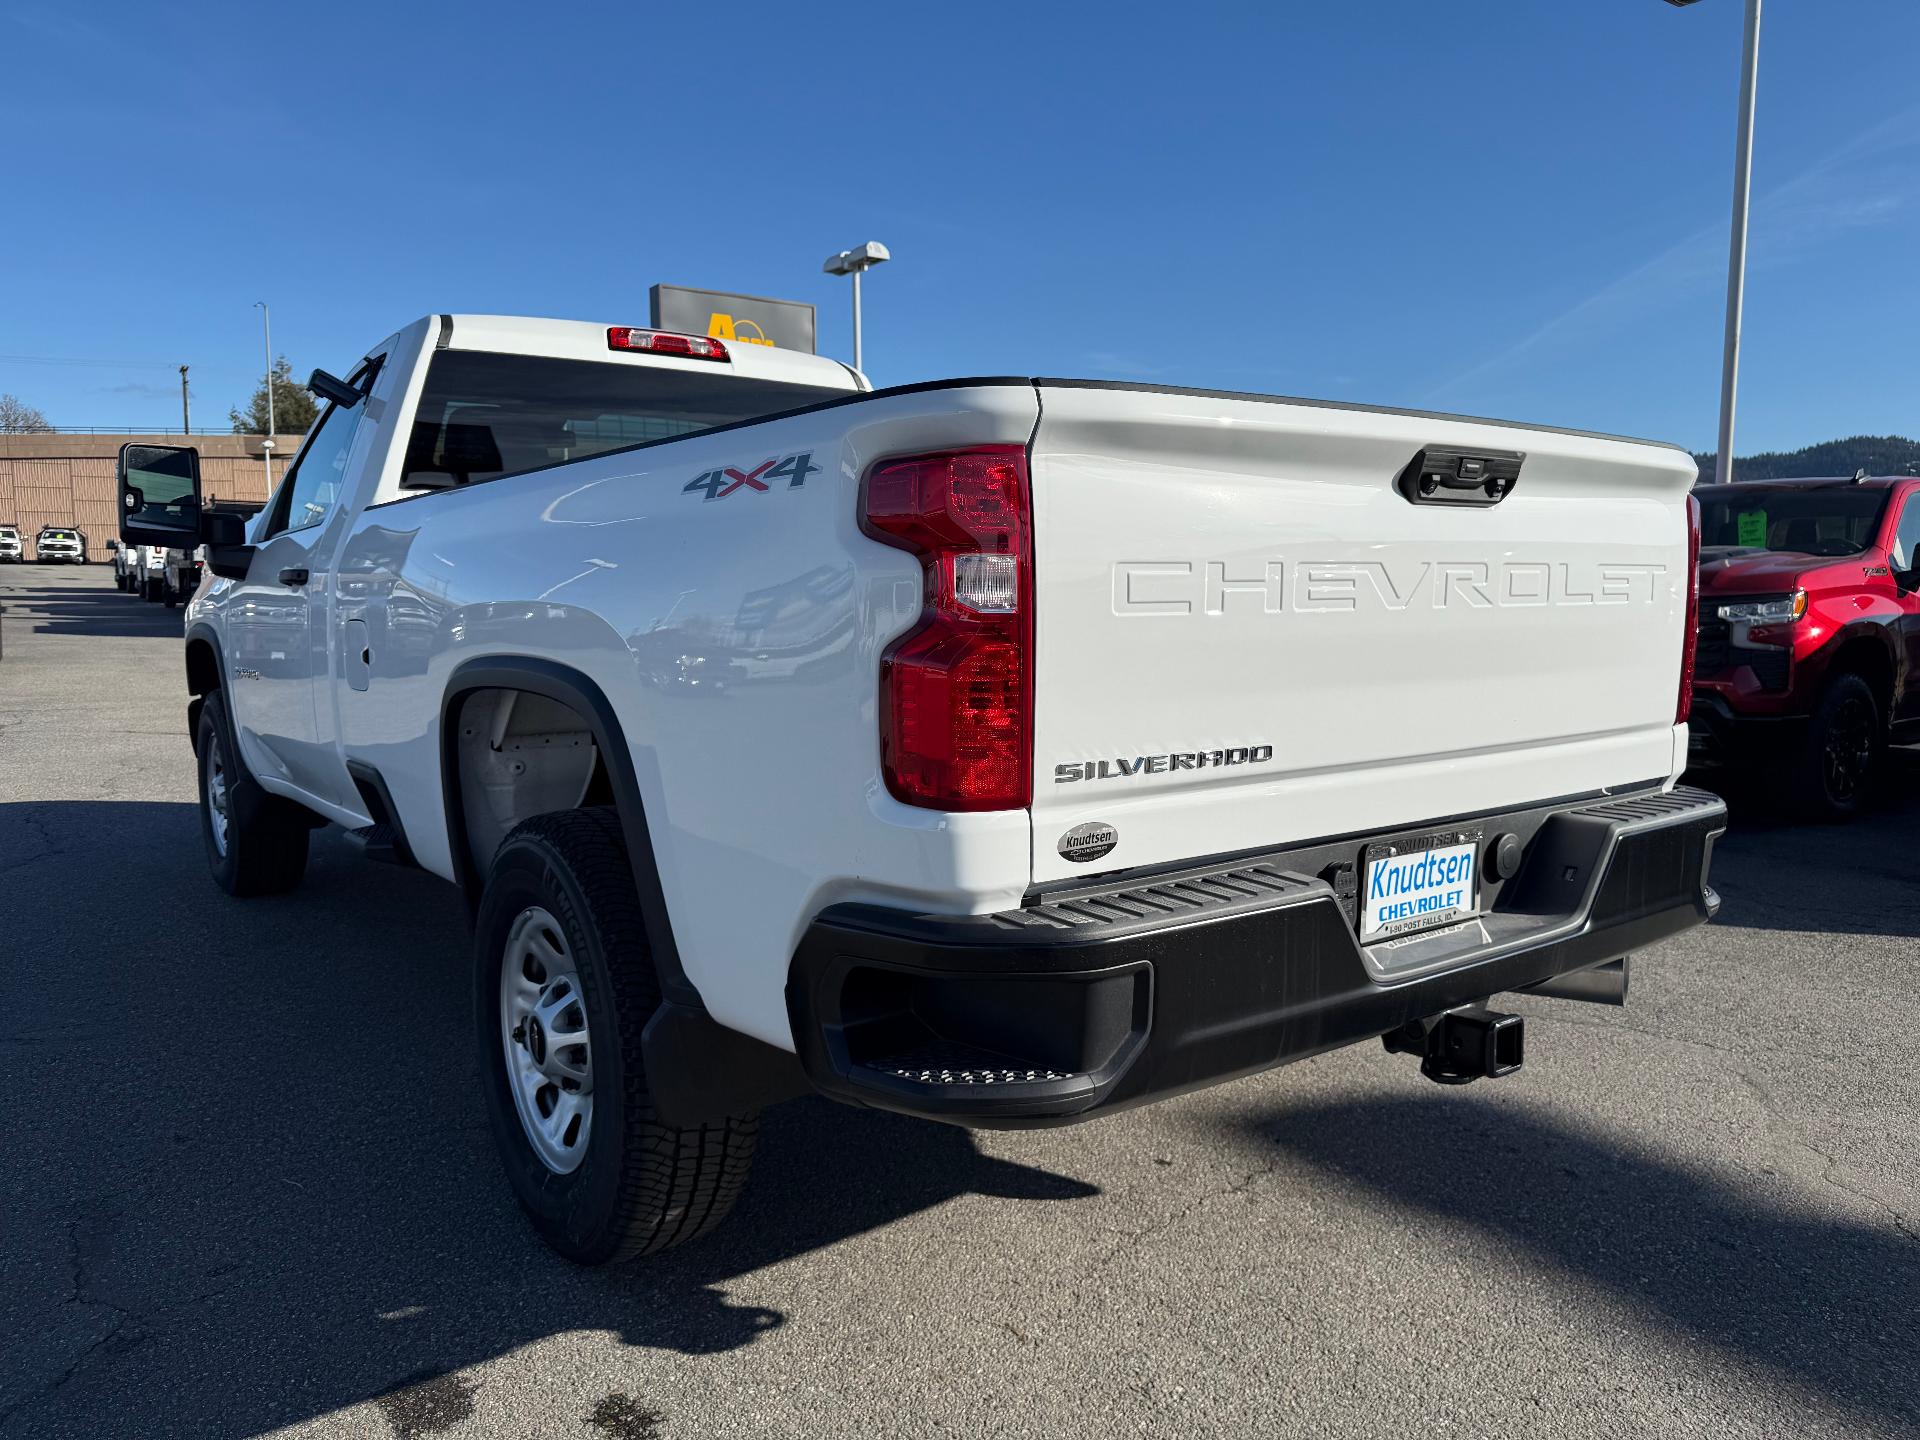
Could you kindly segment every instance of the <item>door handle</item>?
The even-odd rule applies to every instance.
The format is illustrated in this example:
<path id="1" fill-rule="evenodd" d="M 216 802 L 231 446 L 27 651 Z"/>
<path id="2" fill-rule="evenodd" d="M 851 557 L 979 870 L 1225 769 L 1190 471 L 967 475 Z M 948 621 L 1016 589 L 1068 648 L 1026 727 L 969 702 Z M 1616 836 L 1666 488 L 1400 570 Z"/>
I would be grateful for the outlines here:
<path id="1" fill-rule="evenodd" d="M 292 587 L 304 586 L 309 581 L 309 570 L 304 567 L 290 567 L 279 570 L 278 577 L 280 583 Z"/>

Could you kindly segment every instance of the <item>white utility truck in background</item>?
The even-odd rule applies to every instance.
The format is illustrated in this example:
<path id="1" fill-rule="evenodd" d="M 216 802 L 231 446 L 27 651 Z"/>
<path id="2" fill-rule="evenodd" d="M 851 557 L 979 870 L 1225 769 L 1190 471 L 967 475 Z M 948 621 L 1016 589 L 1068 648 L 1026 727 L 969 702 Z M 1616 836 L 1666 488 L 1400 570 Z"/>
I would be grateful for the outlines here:
<path id="1" fill-rule="evenodd" d="M 59 563 L 82 564 L 86 562 L 86 538 L 82 532 L 69 527 L 48 525 L 39 531 L 35 543 L 35 560 L 40 563 Z"/>
<path id="2" fill-rule="evenodd" d="M 133 583 L 131 588 L 146 601 L 153 602 L 161 599 L 165 576 L 166 548 L 154 545 L 141 545 L 136 547 L 132 565 Z"/>
<path id="3" fill-rule="evenodd" d="M 134 543 L 206 548 L 206 579 L 187 610 L 185 663 L 208 864 L 229 894 L 258 896 L 299 882 L 316 826 L 354 830 L 370 855 L 420 867 L 464 888 L 475 916 L 474 1002 L 487 1108 L 513 1188 L 540 1231 L 565 1255 L 593 1263 L 678 1244 L 719 1221 L 744 1180 L 761 1107 L 801 1091 L 975 1127 L 1066 1124 L 1377 1036 L 1442 1082 L 1505 1074 L 1522 1063 L 1521 1021 L 1486 1004 L 1510 990 L 1620 1001 L 1628 953 L 1709 918 L 1718 799 L 1675 785 L 1686 761 L 1694 598 L 1693 461 L 1679 449 L 1575 432 L 1357 406 L 1115 383 L 995 376 L 875 390 L 831 359 L 615 325 L 445 314 L 418 320 L 311 387 L 325 407 L 268 507 L 250 522 L 205 506 L 192 449 L 131 444 L 122 452 L 123 537 Z"/>

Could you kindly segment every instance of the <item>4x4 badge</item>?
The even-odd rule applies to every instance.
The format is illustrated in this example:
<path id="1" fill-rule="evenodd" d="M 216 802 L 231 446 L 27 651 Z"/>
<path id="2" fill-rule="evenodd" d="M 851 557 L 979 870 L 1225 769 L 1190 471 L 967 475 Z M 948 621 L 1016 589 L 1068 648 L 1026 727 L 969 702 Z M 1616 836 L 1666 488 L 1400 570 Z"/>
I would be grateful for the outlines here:
<path id="1" fill-rule="evenodd" d="M 810 452 L 801 452 L 774 459 L 770 458 L 749 470 L 727 467 L 702 472 L 684 485 L 683 493 L 704 492 L 704 502 L 725 498 L 744 488 L 751 491 L 766 492 L 772 487 L 769 482 L 783 478 L 788 481 L 787 489 L 800 488 L 809 474 L 818 472 L 822 468 L 812 463 Z"/>

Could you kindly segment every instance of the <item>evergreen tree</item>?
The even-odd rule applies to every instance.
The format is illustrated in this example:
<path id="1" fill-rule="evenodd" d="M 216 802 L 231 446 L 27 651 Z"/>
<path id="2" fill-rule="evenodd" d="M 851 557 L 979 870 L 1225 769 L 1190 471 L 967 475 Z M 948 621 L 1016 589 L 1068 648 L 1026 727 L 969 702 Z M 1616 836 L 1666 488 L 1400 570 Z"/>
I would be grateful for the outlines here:
<path id="1" fill-rule="evenodd" d="M 275 429 L 282 434 L 304 434 L 311 426 L 318 412 L 317 404 L 310 392 L 292 380 L 290 363 L 283 355 L 275 361 L 272 374 L 272 418 Z M 264 380 L 255 390 L 244 410 L 230 410 L 229 416 L 234 434 L 266 434 L 268 429 L 268 390 Z"/>

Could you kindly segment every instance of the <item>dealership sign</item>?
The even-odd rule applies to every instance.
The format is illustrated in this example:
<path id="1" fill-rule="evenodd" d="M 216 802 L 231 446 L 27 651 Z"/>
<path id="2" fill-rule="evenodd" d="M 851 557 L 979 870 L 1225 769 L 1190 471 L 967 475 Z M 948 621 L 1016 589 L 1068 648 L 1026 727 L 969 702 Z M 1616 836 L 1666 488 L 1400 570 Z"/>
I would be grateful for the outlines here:
<path id="1" fill-rule="evenodd" d="M 815 353 L 815 307 L 811 304 L 667 285 L 655 285 L 650 289 L 651 325 L 655 329 Z"/>

